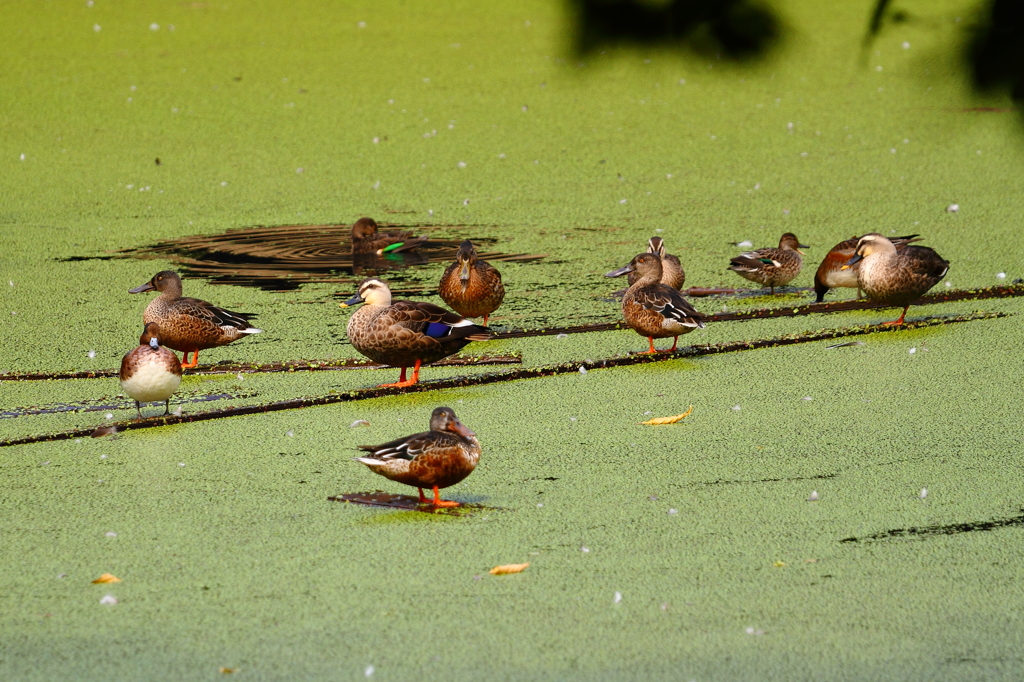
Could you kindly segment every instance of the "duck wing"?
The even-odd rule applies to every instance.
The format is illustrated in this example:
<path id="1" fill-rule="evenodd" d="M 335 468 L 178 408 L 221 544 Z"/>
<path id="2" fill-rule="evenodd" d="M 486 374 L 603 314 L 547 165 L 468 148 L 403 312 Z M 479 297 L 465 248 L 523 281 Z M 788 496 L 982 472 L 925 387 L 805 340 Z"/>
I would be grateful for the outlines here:
<path id="1" fill-rule="evenodd" d="M 648 310 L 653 310 L 665 318 L 674 320 L 685 326 L 696 328 L 705 328 L 701 314 L 676 290 L 664 284 L 657 284 L 642 288 L 634 294 L 633 301 Z"/>
<path id="2" fill-rule="evenodd" d="M 947 273 L 950 262 L 945 260 L 931 248 L 920 246 L 906 246 L 898 251 L 900 260 L 906 263 L 913 273 L 923 277 L 934 278 L 937 283 Z"/>
<path id="3" fill-rule="evenodd" d="M 436 455 L 441 454 L 450 449 L 458 449 L 462 444 L 458 437 L 453 434 L 435 431 L 427 431 L 411 435 L 382 444 L 369 446 L 364 445 L 356 446 L 361 450 L 371 453 L 374 459 L 381 461 L 400 459 L 412 460 L 427 453 Z"/>
<path id="4" fill-rule="evenodd" d="M 431 303 L 407 301 L 394 301 L 385 314 L 392 323 L 441 341 L 464 339 L 471 341 L 481 341 L 490 339 L 490 329 L 477 325 L 454 313 Z"/>
<path id="5" fill-rule="evenodd" d="M 213 323 L 220 328 L 229 327 L 244 331 L 253 329 L 246 318 L 239 314 L 219 308 L 205 301 L 192 298 L 180 298 L 175 301 L 174 305 L 178 312 Z"/>
<path id="6" fill-rule="evenodd" d="M 739 272 L 752 272 L 763 271 L 767 269 L 780 267 L 782 263 L 774 257 L 776 249 L 764 249 L 752 252 L 746 252 L 732 258 L 728 269 Z"/>

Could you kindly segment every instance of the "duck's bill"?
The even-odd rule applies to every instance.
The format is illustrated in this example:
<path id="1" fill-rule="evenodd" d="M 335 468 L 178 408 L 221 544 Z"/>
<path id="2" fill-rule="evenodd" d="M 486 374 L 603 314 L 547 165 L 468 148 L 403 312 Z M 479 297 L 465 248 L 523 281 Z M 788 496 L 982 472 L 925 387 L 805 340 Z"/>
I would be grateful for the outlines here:
<path id="1" fill-rule="evenodd" d="M 470 266 L 468 261 L 462 261 L 460 268 L 460 274 L 459 276 L 461 281 L 468 281 L 470 278 Z"/>
<path id="2" fill-rule="evenodd" d="M 850 267 L 864 259 L 860 254 L 856 254 L 848 260 L 842 269 L 846 269 Z"/>
<path id="3" fill-rule="evenodd" d="M 128 290 L 128 293 L 135 294 L 155 290 L 155 288 L 150 281 L 139 286 Z"/>
<path id="4" fill-rule="evenodd" d="M 353 306 L 360 304 L 364 302 L 362 298 L 358 294 L 338 305 L 342 308 Z"/>
<path id="5" fill-rule="evenodd" d="M 474 432 L 457 420 L 455 420 L 449 424 L 449 430 L 450 430 L 464 437 L 473 437 L 477 436 Z"/>
<path id="6" fill-rule="evenodd" d="M 632 264 L 628 264 L 623 267 L 613 271 L 606 273 L 605 276 L 610 278 L 614 277 L 618 277 L 623 275 L 634 271 Z"/>

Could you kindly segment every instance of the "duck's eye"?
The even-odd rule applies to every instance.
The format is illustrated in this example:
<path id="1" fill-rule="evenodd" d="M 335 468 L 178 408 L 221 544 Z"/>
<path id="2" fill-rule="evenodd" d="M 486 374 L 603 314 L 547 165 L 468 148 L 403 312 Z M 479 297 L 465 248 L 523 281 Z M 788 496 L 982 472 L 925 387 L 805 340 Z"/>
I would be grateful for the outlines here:
<path id="1" fill-rule="evenodd" d="M 161 276 L 157 278 L 158 281 L 162 281 L 163 279 L 163 277 Z"/>

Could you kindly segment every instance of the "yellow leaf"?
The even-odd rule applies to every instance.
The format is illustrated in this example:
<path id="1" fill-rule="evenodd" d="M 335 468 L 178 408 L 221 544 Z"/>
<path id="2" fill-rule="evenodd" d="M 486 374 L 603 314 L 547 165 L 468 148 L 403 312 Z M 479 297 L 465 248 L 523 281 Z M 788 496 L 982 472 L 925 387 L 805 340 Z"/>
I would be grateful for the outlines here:
<path id="1" fill-rule="evenodd" d="M 221 673 L 228 674 L 233 673 L 237 671 L 237 669 L 233 668 L 223 667 L 221 667 L 217 670 Z"/>
<path id="2" fill-rule="evenodd" d="M 498 565 L 490 570 L 490 574 L 495 575 L 499 575 L 519 573 L 525 570 L 530 564 L 529 562 L 521 564 Z"/>
<path id="3" fill-rule="evenodd" d="M 104 573 L 99 577 L 91 582 L 93 584 L 101 584 L 118 583 L 122 580 L 109 573 Z"/>
<path id="4" fill-rule="evenodd" d="M 773 562 L 775 567 L 784 567 L 788 565 L 784 562 L 780 561 Z"/>
<path id="5" fill-rule="evenodd" d="M 692 413 L 693 407 L 692 404 L 686 412 L 675 416 L 653 418 L 640 424 L 644 425 L 664 425 L 677 423 Z"/>

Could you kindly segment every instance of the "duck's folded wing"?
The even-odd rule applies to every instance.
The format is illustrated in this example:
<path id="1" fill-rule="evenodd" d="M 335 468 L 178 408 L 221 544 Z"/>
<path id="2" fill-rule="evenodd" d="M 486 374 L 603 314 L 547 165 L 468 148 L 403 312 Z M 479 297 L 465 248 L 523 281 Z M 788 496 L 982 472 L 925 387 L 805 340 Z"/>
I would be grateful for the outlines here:
<path id="1" fill-rule="evenodd" d="M 370 446 L 358 446 L 359 449 L 372 453 L 376 459 L 382 460 L 397 459 L 404 459 L 411 460 L 428 451 L 434 452 L 440 448 L 457 447 L 458 443 L 455 439 L 442 432 L 429 431 L 411 435 L 380 445 Z"/>
<path id="2" fill-rule="evenodd" d="M 656 311 L 664 317 L 675 320 L 685 326 L 697 328 L 705 328 L 701 315 L 679 292 L 665 285 L 659 285 L 655 287 L 646 287 L 640 290 L 634 297 L 634 301 L 646 309 Z"/>
<path id="3" fill-rule="evenodd" d="M 443 308 L 426 302 L 396 301 L 388 308 L 387 315 L 394 323 L 434 338 L 468 338 L 472 340 L 485 340 L 489 338 L 489 330 Z"/>
<path id="4" fill-rule="evenodd" d="M 188 315 L 210 321 L 219 327 L 232 327 L 242 330 L 249 330 L 251 326 L 246 318 L 236 313 L 219 308 L 199 299 L 189 298 L 181 298 L 175 303 Z"/>
<path id="5" fill-rule="evenodd" d="M 900 250 L 901 257 L 910 261 L 914 272 L 924 276 L 939 278 L 944 277 L 948 269 L 950 263 L 942 258 L 938 253 L 929 247 L 915 246 L 908 246 Z"/>
<path id="6" fill-rule="evenodd" d="M 764 269 L 767 266 L 773 266 L 777 267 L 782 266 L 780 262 L 772 258 L 770 253 L 754 252 L 747 252 L 739 255 L 731 259 L 729 269 L 736 271 L 744 271 L 753 272 Z"/>

